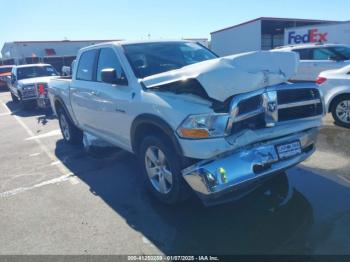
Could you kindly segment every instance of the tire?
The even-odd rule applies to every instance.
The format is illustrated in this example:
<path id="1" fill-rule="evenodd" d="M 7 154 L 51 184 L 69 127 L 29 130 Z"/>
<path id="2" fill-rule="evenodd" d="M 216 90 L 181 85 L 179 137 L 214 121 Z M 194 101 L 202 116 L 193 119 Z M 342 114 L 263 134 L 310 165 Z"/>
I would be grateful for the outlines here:
<path id="1" fill-rule="evenodd" d="M 18 101 L 19 101 L 17 96 L 16 96 L 11 92 L 10 91 L 12 100 L 14 103 L 18 103 Z"/>
<path id="2" fill-rule="evenodd" d="M 83 138 L 83 132 L 74 125 L 70 119 L 65 111 L 61 108 L 60 107 L 57 111 L 58 118 L 61 131 L 62 135 L 64 139 L 67 143 L 76 145 L 77 144 L 82 144 Z"/>
<path id="3" fill-rule="evenodd" d="M 332 115 L 336 123 L 337 124 L 345 127 L 350 128 L 350 95 L 343 95 L 338 97 L 337 97 L 332 104 L 332 108 L 331 109 Z"/>
<path id="4" fill-rule="evenodd" d="M 148 136 L 143 139 L 140 147 L 139 158 L 148 189 L 160 202 L 171 205 L 183 201 L 189 197 L 189 187 L 186 185 L 181 173 L 182 167 L 182 160 L 175 152 L 172 145 L 163 137 Z"/>

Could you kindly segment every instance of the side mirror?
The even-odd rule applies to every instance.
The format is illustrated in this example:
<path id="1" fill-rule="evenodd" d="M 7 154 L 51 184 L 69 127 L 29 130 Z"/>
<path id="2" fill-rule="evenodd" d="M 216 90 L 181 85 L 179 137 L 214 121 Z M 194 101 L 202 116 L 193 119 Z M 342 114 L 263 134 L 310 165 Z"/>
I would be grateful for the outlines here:
<path id="1" fill-rule="evenodd" d="M 127 85 L 127 80 L 124 78 L 118 78 L 116 70 L 113 68 L 106 68 L 101 71 L 101 80 L 106 83 L 120 85 Z"/>

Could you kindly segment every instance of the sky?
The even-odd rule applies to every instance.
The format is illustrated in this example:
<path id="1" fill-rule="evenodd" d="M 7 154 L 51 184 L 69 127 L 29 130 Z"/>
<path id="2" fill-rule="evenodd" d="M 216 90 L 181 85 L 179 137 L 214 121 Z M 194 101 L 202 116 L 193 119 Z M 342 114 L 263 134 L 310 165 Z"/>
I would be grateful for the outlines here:
<path id="1" fill-rule="evenodd" d="M 0 4 L 3 8 L 1 13 L 0 48 L 2 48 L 4 42 L 38 40 L 70 40 L 119 39 L 132 40 L 149 39 L 210 38 L 210 32 L 253 19 L 261 16 L 334 20 L 350 20 L 350 0 L 334 0 L 330 1 L 312 0 L 192 0 L 81 0 L 0 0 Z"/>

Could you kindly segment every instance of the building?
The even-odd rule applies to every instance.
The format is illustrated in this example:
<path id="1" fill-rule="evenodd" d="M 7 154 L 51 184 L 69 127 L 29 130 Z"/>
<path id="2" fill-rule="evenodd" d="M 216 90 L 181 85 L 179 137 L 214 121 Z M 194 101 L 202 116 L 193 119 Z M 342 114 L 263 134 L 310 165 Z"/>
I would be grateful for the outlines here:
<path id="1" fill-rule="evenodd" d="M 350 21 L 345 22 L 331 23 L 325 24 L 321 24 L 309 26 L 298 27 L 286 28 L 285 32 L 284 41 L 284 45 L 291 45 L 308 43 L 319 42 L 327 43 L 346 44 L 350 45 Z"/>
<path id="2" fill-rule="evenodd" d="M 275 48 L 275 47 L 284 45 L 284 33 L 287 28 L 294 27 L 315 25 L 333 23 L 338 23 L 339 21 L 316 20 L 308 19 L 275 18 L 269 17 L 260 17 L 243 23 L 219 30 L 211 33 L 211 49 L 216 53 L 221 56 L 245 52 L 260 50 L 269 50 Z"/>
<path id="3" fill-rule="evenodd" d="M 70 66 L 72 61 L 74 60 L 77 54 L 79 49 L 91 45 L 104 42 L 113 41 L 121 41 L 119 40 L 95 40 L 73 41 L 65 40 L 63 41 L 23 41 L 9 42 L 5 43 L 1 51 L 3 64 L 22 64 L 37 63 L 41 62 L 51 64 L 60 72 L 63 65 L 67 65 Z"/>

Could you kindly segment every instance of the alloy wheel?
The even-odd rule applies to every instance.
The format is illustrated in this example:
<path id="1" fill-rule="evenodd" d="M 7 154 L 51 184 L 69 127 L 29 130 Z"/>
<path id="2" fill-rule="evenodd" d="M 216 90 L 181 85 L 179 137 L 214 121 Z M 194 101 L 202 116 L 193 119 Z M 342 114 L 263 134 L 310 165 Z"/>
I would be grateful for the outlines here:
<path id="1" fill-rule="evenodd" d="M 159 192 L 163 194 L 167 194 L 171 191 L 173 184 L 173 175 L 170 170 L 168 162 L 164 153 L 157 147 L 151 146 L 146 150 L 145 157 L 145 162 L 147 174 L 150 180 L 153 187 Z"/>
<path id="2" fill-rule="evenodd" d="M 336 110 L 336 114 L 339 120 L 343 122 L 343 123 L 350 124 L 350 100 L 343 100 L 337 105 Z"/>

